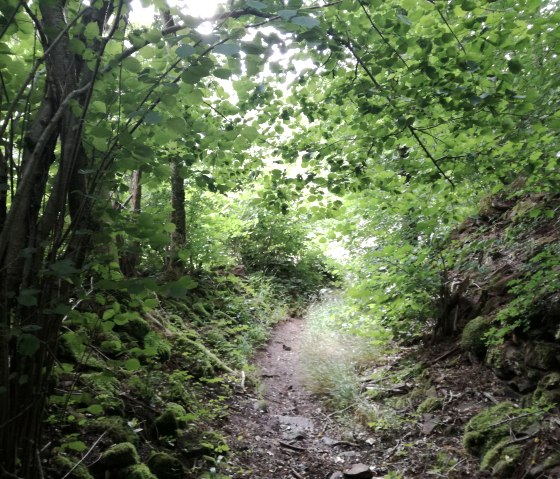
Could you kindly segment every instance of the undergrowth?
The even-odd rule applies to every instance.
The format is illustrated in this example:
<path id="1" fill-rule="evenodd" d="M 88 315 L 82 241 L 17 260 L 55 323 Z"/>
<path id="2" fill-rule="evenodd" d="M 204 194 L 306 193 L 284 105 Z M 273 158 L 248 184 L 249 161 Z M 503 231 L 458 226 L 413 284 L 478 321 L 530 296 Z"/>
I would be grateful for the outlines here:
<path id="1" fill-rule="evenodd" d="M 208 273 L 182 278 L 177 282 L 184 290 L 167 285 L 155 291 L 134 294 L 111 283 L 112 290 L 93 290 L 67 317 L 58 355 L 60 361 L 55 371 L 53 392 L 50 397 L 47 426 L 54 455 L 44 463 L 45 472 L 52 477 L 60 477 L 58 458 L 68 459 L 69 468 L 78 463 L 88 466 L 94 477 L 103 477 L 114 472 L 97 469 L 95 458 L 114 444 L 129 444 L 135 469 L 146 467 L 140 460 L 155 470 L 150 458 L 158 455 L 175 464 L 180 477 L 187 473 L 196 476 L 214 468 L 229 449 L 219 431 L 221 422 L 227 413 L 227 400 L 234 392 L 243 388 L 249 360 L 255 349 L 265 342 L 273 325 L 288 315 L 291 303 L 284 287 L 270 277 L 259 274 L 240 276 L 223 272 Z"/>

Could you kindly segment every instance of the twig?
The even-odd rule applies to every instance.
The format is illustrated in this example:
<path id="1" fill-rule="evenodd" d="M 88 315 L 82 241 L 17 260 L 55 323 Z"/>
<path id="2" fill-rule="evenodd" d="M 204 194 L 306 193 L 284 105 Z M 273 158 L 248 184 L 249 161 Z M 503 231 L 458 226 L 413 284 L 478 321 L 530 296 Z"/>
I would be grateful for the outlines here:
<path id="1" fill-rule="evenodd" d="M 515 421 L 515 420 L 534 415 L 541 413 L 543 411 L 532 411 L 534 412 L 529 412 L 521 415 L 505 419 L 496 423 L 494 423 L 482 429 L 484 430 L 488 430 L 506 423 Z"/>
<path id="2" fill-rule="evenodd" d="M 392 455 L 394 455 L 401 443 L 401 439 L 399 439 L 394 447 L 390 449 L 387 452 L 387 456 L 386 454 L 385 459 L 389 459 Z"/>
<path id="3" fill-rule="evenodd" d="M 433 360 L 428 364 L 432 365 L 447 357 L 458 350 L 459 349 L 459 345 L 456 345 L 456 346 L 449 350 L 445 353 Z"/>
<path id="4" fill-rule="evenodd" d="M 492 403 L 497 404 L 498 404 L 499 401 L 495 398 L 489 393 L 485 392 L 481 392 L 481 394 L 492 402 Z"/>
<path id="5" fill-rule="evenodd" d="M 41 462 L 40 453 L 39 449 L 37 448 L 36 447 L 35 456 L 36 456 L 37 468 L 39 475 L 39 479 L 45 479 L 45 477 Z"/>
<path id="6" fill-rule="evenodd" d="M 351 405 L 341 410 L 334 411 L 334 412 L 327 415 L 329 418 L 335 415 L 343 413 L 350 409 L 354 407 L 354 404 Z"/>
<path id="7" fill-rule="evenodd" d="M 299 452 L 305 452 L 307 449 L 287 443 L 282 441 L 278 441 L 278 444 L 282 447 L 286 448 Z"/>
<path id="8" fill-rule="evenodd" d="M 109 431 L 105 430 L 93 444 L 89 450 L 85 453 L 79 461 L 74 464 L 74 466 L 60 479 L 65 479 L 69 477 L 74 470 L 84 461 L 97 445 L 101 440 L 107 433 Z"/>
<path id="9" fill-rule="evenodd" d="M 295 470 L 296 469 L 291 468 L 291 474 L 297 479 L 304 479 L 304 477 Z"/>
<path id="10" fill-rule="evenodd" d="M 337 441 L 333 443 L 332 442 L 332 447 L 341 446 L 341 445 L 357 448 L 361 447 L 358 444 L 346 441 Z"/>

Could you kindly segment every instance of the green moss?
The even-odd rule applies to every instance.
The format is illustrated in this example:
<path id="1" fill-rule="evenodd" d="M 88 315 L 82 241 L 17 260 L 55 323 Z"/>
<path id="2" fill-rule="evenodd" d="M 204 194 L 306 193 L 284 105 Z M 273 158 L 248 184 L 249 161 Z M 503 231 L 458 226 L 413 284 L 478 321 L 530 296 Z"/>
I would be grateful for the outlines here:
<path id="1" fill-rule="evenodd" d="M 109 479 L 158 479 L 150 470 L 145 464 L 137 464 L 124 468 L 118 469 L 110 472 Z"/>
<path id="2" fill-rule="evenodd" d="M 165 410 L 155 421 L 155 426 L 157 430 L 158 436 L 177 436 L 177 430 L 185 425 L 184 417 L 186 413 L 184 408 L 180 405 L 175 403 L 168 403 Z"/>
<path id="3" fill-rule="evenodd" d="M 543 377 L 539 382 L 537 388 L 533 394 L 533 401 L 540 406 L 546 406 L 550 405 L 554 406 L 560 404 L 560 373 L 554 372 Z"/>
<path id="4" fill-rule="evenodd" d="M 505 438 L 489 450 L 483 457 L 480 466 L 481 470 L 492 470 L 494 477 L 501 478 L 510 478 L 514 472 L 522 452 L 521 446 L 516 444 L 511 444 L 511 440 L 509 438 Z"/>
<path id="5" fill-rule="evenodd" d="M 56 469 L 57 477 L 62 477 L 66 475 L 71 469 L 72 471 L 67 477 L 70 479 L 93 479 L 93 476 L 89 472 L 85 466 L 81 464 L 74 468 L 76 462 L 69 458 L 65 456 L 57 456 L 53 462 Z"/>
<path id="6" fill-rule="evenodd" d="M 486 357 L 486 362 L 488 365 L 500 379 L 510 379 L 516 376 L 522 376 L 527 375 L 527 369 L 525 365 L 525 359 L 523 351 L 519 348 L 512 344 L 504 343 L 506 344 L 495 345 L 488 350 Z"/>
<path id="7" fill-rule="evenodd" d="M 139 317 L 136 317 L 131 319 L 125 324 L 121 326 L 114 328 L 119 331 L 123 331 L 133 338 L 141 342 L 144 338 L 151 330 L 150 326 L 147 321 Z"/>
<path id="8" fill-rule="evenodd" d="M 147 463 L 152 473 L 159 479 L 183 479 L 185 476 L 185 472 L 182 462 L 169 454 L 160 452 L 151 456 Z"/>
<path id="9" fill-rule="evenodd" d="M 113 446 L 104 452 L 103 452 L 99 461 L 101 467 L 106 470 L 124 468 L 139 463 L 139 457 L 135 447 L 131 442 L 124 442 Z"/>
<path id="10" fill-rule="evenodd" d="M 130 427 L 124 418 L 116 416 L 108 416 L 106 417 L 100 417 L 87 423 L 85 427 L 86 432 L 94 434 L 100 434 L 106 431 L 107 437 L 112 440 L 113 443 L 125 443 L 127 442 L 136 444 L 138 440 L 138 437 Z"/>
<path id="11" fill-rule="evenodd" d="M 560 348 L 555 344 L 543 342 L 537 342 L 533 344 L 527 353 L 526 362 L 528 366 L 544 371 L 549 371 L 555 369 L 558 364 L 558 357 L 560 353 Z"/>
<path id="12" fill-rule="evenodd" d="M 522 415 L 519 409 L 513 404 L 509 402 L 503 402 L 484 410 L 472 418 L 466 425 L 463 440 L 464 447 L 471 453 L 482 457 L 491 449 L 504 439 L 509 437 L 512 431 L 520 431 L 531 424 L 535 419 L 530 416 L 521 417 L 518 419 L 512 419 Z"/>
<path id="13" fill-rule="evenodd" d="M 473 319 L 467 324 L 463 330 L 461 340 L 461 345 L 464 350 L 468 352 L 473 353 L 476 357 L 481 358 L 485 355 L 487 348 L 485 341 L 485 333 L 489 331 L 490 327 L 490 322 L 485 318 L 480 316 Z"/>
<path id="14" fill-rule="evenodd" d="M 428 413 L 439 410 L 443 409 L 443 401 L 441 398 L 433 397 L 427 397 L 417 408 L 417 413 L 421 414 Z"/>
<path id="15" fill-rule="evenodd" d="M 106 414 L 111 415 L 115 415 L 124 416 L 125 410 L 125 404 L 123 400 L 117 397 L 113 396 L 109 394 L 98 394 L 95 399 L 103 408 Z"/>

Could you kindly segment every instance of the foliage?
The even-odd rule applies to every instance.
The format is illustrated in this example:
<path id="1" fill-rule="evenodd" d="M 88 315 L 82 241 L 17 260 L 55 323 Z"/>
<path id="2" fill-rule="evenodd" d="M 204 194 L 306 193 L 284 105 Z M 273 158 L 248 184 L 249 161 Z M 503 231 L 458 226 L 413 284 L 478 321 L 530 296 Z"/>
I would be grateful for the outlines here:
<path id="1" fill-rule="evenodd" d="M 0 5 L 0 288 L 3 292 L 0 307 L 0 453 L 7 458 L 6 474 L 36 478 L 42 415 L 48 396 L 67 426 L 78 427 L 91 415 L 125 411 L 118 393 L 122 380 L 158 408 L 166 395 L 187 403 L 193 394 L 180 381 L 214 380 L 217 372 L 243 366 L 253 345 L 263 341 L 273 306 L 265 306 L 257 290 L 283 310 L 281 294 L 313 293 L 326 277 L 325 262 L 308 241 L 316 221 L 331 230 L 316 240 L 326 248 L 335 240 L 349 252 L 347 312 L 342 329 L 370 338 L 413 337 L 438 323 L 450 262 L 441 244 L 455 223 L 470 214 L 482 193 L 495 193 L 525 177 L 516 188 L 526 193 L 558 191 L 559 100 L 557 6 L 533 0 L 509 1 L 416 2 L 412 0 L 344 0 L 319 6 L 299 0 L 285 2 L 241 0 L 222 5 L 216 16 L 204 21 L 164 1 L 143 3 L 158 7 L 150 25 L 131 25 L 127 1 L 92 2 L 86 9 L 77 1 L 20 2 L 9 0 Z M 536 255 L 522 282 L 510 284 L 518 298 L 499 313 L 500 328 L 491 334 L 495 339 L 527 324 L 531 291 L 536 290 L 542 302 L 558 287 L 554 275 L 558 250 L 552 247 Z M 241 262 L 250 273 L 266 274 L 244 282 L 228 272 Z M 52 394 L 51 378 L 70 382 L 71 395 Z M 554 217 L 556 210 L 537 207 L 527 210 L 528 217 Z M 164 370 L 175 361 L 184 367 L 184 376 Z M 83 448 L 71 432 L 66 448 Z M 61 342 L 60 362 L 52 355 Z M 200 33 L 207 21 L 213 33 Z"/>

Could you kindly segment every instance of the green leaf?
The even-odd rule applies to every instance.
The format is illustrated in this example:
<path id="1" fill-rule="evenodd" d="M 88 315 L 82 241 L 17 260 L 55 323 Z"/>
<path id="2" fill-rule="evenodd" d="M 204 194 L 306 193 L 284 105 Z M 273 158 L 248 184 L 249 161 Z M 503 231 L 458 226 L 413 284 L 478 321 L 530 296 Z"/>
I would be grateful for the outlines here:
<path id="1" fill-rule="evenodd" d="M 266 4 L 258 0 L 246 0 L 246 3 L 248 6 L 257 10 L 262 10 L 266 8 L 267 6 Z"/>
<path id="2" fill-rule="evenodd" d="M 84 30 L 84 36 L 89 40 L 91 40 L 99 36 L 99 32 L 100 33 L 98 24 L 94 22 L 92 22 L 88 24 Z"/>
<path id="3" fill-rule="evenodd" d="M 139 360 L 135 358 L 131 358 L 124 362 L 124 367 L 129 371 L 136 371 L 140 369 L 141 368 L 141 364 Z"/>
<path id="4" fill-rule="evenodd" d="M 175 117 L 167 120 L 166 125 L 170 130 L 180 135 L 185 135 L 188 129 L 187 124 L 184 118 L 180 117 Z"/>
<path id="5" fill-rule="evenodd" d="M 93 405 L 88 406 L 86 410 L 88 412 L 95 415 L 99 415 L 103 413 L 104 411 L 103 407 L 101 405 L 97 404 L 93 404 Z"/>
<path id="6" fill-rule="evenodd" d="M 144 123 L 148 125 L 155 125 L 161 123 L 161 115 L 157 112 L 153 111 L 149 111 L 144 117 Z"/>
<path id="7" fill-rule="evenodd" d="M 250 141 L 253 141 L 259 138 L 260 134 L 257 128 L 253 126 L 247 126 L 241 131 L 241 135 Z"/>
<path id="8" fill-rule="evenodd" d="M 225 43 L 223 44 L 218 45 L 213 49 L 214 53 L 222 54 L 227 56 L 231 56 L 236 54 L 240 52 L 240 48 L 239 44 L 232 44 Z"/>
<path id="9" fill-rule="evenodd" d="M 294 17 L 297 16 L 298 12 L 297 10 L 285 9 L 287 10 L 280 10 L 278 13 L 279 16 L 284 20 L 289 20 Z"/>
<path id="10" fill-rule="evenodd" d="M 207 66 L 199 65 L 195 65 L 188 69 L 182 76 L 183 81 L 189 84 L 194 84 L 198 83 L 201 79 L 209 74 L 209 69 Z"/>
<path id="11" fill-rule="evenodd" d="M 291 22 L 295 24 L 303 26 L 307 28 L 311 29 L 319 25 L 320 23 L 318 19 L 308 16 L 298 16 L 291 18 Z"/>
<path id="12" fill-rule="evenodd" d="M 70 279 L 70 277 L 80 272 L 75 268 L 71 260 L 67 259 L 63 259 L 54 263 L 49 266 L 49 270 L 57 277 L 61 279 L 68 280 Z"/>
<path id="13" fill-rule="evenodd" d="M 175 50 L 175 51 L 177 55 L 178 56 L 183 59 L 185 59 L 196 53 L 196 49 L 192 46 L 188 44 L 184 44 L 180 46 Z"/>
<path id="14" fill-rule="evenodd" d="M 102 113 L 106 114 L 107 112 L 107 107 L 105 103 L 101 101 L 97 100 L 93 101 L 92 100 L 90 107 L 90 111 L 94 112 L 95 113 Z"/>
<path id="15" fill-rule="evenodd" d="M 201 90 L 200 89 L 196 89 L 186 94 L 185 93 L 185 98 L 191 106 L 192 105 L 198 105 L 202 103 L 203 101 L 203 94 Z"/>
<path id="16" fill-rule="evenodd" d="M 64 443 L 62 447 L 65 448 L 78 452 L 82 452 L 88 449 L 87 445 L 84 442 L 80 441 L 71 441 L 73 442 Z"/>
<path id="17" fill-rule="evenodd" d="M 228 69 L 222 68 L 220 68 L 213 71 L 213 75 L 221 79 L 228 79 L 232 76 L 232 71 Z"/>
<path id="18" fill-rule="evenodd" d="M 199 283 L 191 277 L 189 276 L 184 276 L 177 282 L 180 284 L 188 290 L 192 290 L 197 288 Z"/>
<path id="19" fill-rule="evenodd" d="M 124 69 L 133 73 L 137 73 L 141 71 L 142 69 L 142 65 L 139 60 L 131 56 L 132 57 L 128 57 L 122 61 L 122 65 Z"/>
<path id="20" fill-rule="evenodd" d="M 163 230 L 167 233 L 172 233 L 176 231 L 176 225 L 173 223 L 168 223 L 163 226 Z"/>
<path id="21" fill-rule="evenodd" d="M 39 350 L 40 346 L 40 340 L 34 335 L 26 333 L 23 333 L 18 336 L 18 340 L 17 347 L 19 353 L 23 356 L 31 356 L 35 354 Z"/>
<path id="22" fill-rule="evenodd" d="M 38 302 L 37 296 L 40 291 L 36 289 L 23 289 L 18 296 L 17 300 L 20 305 L 29 307 L 33 306 L 37 306 Z"/>

